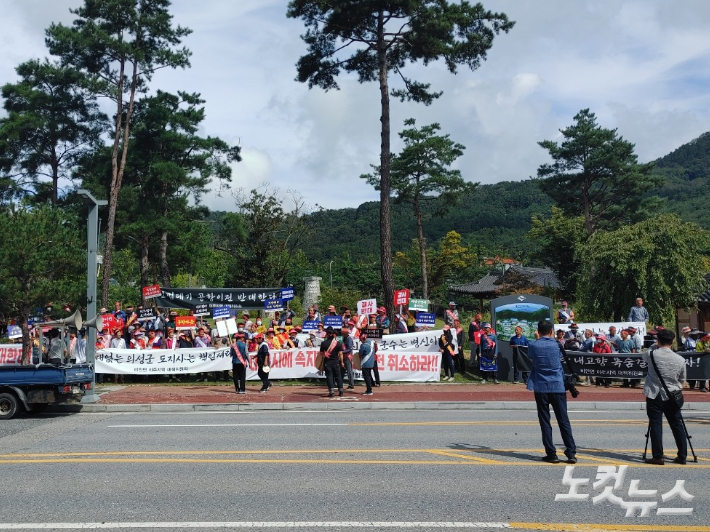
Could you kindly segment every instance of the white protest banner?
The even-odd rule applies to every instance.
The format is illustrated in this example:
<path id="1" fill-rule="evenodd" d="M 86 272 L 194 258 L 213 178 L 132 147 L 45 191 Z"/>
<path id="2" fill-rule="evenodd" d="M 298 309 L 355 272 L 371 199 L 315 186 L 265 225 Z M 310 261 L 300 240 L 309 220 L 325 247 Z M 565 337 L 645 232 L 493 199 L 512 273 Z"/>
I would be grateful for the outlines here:
<path id="1" fill-rule="evenodd" d="M 215 323 L 217 328 L 218 334 L 218 336 L 222 337 L 226 337 L 229 336 L 229 331 L 228 333 L 227 325 L 225 321 L 216 321 Z"/>
<path id="2" fill-rule="evenodd" d="M 376 313 L 377 303 L 376 299 L 368 299 L 366 300 L 362 300 L 357 302 L 357 313 L 360 315 L 367 315 Z"/>
<path id="3" fill-rule="evenodd" d="M 197 373 L 232 369 L 229 348 L 191 349 L 159 350 L 103 349 L 96 353 L 96 373 L 137 374 Z M 441 355 L 438 350 L 438 341 L 441 331 L 426 331 L 422 332 L 394 335 L 386 335 L 377 341 L 378 349 L 376 356 L 381 380 L 407 382 L 439 382 Z M 270 379 L 320 378 L 315 363 L 320 349 L 304 347 L 285 350 L 271 350 Z M 247 372 L 247 380 L 258 380 L 255 353 L 250 353 L 250 367 Z M 356 378 L 361 379 L 361 371 L 355 371 Z M 359 349 L 359 343 L 355 342 L 355 349 Z"/>
<path id="4" fill-rule="evenodd" d="M 225 321 L 227 329 L 228 335 L 231 336 L 239 331 L 238 330 L 237 324 L 235 318 L 230 318 Z"/>
<path id="5" fill-rule="evenodd" d="M 579 332 L 583 334 L 585 330 L 590 329 L 595 334 L 601 333 L 608 335 L 610 326 L 615 326 L 617 330 L 617 335 L 623 329 L 634 327 L 642 339 L 646 334 L 646 324 L 642 322 L 597 322 L 593 323 L 576 323 L 579 327 Z M 554 324 L 555 331 L 560 330 L 569 331 L 569 324 Z"/>
<path id="6" fill-rule="evenodd" d="M 0 364 L 20 364 L 22 359 L 22 345 L 13 345 L 9 344 L 3 345 L 0 344 Z"/>

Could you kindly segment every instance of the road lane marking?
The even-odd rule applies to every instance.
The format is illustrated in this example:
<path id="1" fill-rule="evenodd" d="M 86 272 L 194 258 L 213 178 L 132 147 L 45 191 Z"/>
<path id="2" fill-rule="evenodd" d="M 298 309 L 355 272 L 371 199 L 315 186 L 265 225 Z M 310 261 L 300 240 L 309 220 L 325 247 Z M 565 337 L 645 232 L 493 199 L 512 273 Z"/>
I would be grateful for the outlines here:
<path id="1" fill-rule="evenodd" d="M 428 453 L 458 458 L 462 458 L 468 460 L 480 463 L 491 464 L 506 464 L 506 462 L 502 461 L 487 459 L 479 457 L 450 452 L 446 451 L 434 450 L 427 450 Z"/>
<path id="2" fill-rule="evenodd" d="M 710 532 L 710 526 L 676 525 L 652 525 L 630 524 L 616 524 L 612 523 L 602 524 L 584 523 L 586 524 L 564 523 L 545 523 L 523 522 L 507 522 L 508 528 L 527 530 L 557 531 L 574 532 Z"/>
<path id="3" fill-rule="evenodd" d="M 295 427 L 300 426 L 304 427 L 321 426 L 347 426 L 347 423 L 235 423 L 231 424 L 227 423 L 225 424 L 136 424 L 114 425 L 110 425 L 106 428 L 186 428 L 191 427 L 195 428 L 218 427 Z"/>

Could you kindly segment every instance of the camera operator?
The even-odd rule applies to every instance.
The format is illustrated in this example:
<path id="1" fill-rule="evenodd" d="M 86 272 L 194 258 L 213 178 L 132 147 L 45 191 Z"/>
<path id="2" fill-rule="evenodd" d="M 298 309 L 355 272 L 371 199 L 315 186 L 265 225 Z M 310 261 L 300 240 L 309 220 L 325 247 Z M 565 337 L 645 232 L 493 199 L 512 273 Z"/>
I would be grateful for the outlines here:
<path id="1" fill-rule="evenodd" d="M 566 448 L 564 452 L 567 458 L 566 463 L 573 464 L 577 462 L 576 455 L 576 448 L 567 412 L 564 371 L 562 365 L 562 352 L 559 344 L 553 336 L 554 332 L 553 324 L 548 320 L 539 321 L 537 330 L 540 338 L 529 345 L 528 350 L 528 356 L 532 363 L 532 369 L 528 381 L 528 389 L 534 391 L 543 443 L 546 453 L 542 460 L 549 463 L 560 463 L 553 441 L 549 407 L 552 406 Z"/>

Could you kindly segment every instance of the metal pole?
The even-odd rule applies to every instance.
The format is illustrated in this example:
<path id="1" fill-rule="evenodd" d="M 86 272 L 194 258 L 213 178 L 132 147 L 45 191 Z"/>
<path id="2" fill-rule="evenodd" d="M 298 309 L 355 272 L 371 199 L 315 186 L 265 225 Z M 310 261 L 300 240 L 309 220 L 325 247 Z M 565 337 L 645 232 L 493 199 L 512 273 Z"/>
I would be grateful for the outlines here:
<path id="1" fill-rule="evenodd" d="M 78 194 L 86 198 L 89 204 L 89 211 L 87 221 L 87 320 L 93 319 L 97 313 L 97 262 L 98 240 L 98 207 L 107 204 L 107 200 L 96 200 L 87 190 L 79 189 Z M 96 328 L 88 326 L 85 332 L 86 342 L 86 362 L 95 367 Z M 95 372 L 93 372 L 93 379 L 91 389 L 85 393 L 82 402 L 90 403 L 97 402 L 99 398 L 94 392 L 96 381 Z"/>

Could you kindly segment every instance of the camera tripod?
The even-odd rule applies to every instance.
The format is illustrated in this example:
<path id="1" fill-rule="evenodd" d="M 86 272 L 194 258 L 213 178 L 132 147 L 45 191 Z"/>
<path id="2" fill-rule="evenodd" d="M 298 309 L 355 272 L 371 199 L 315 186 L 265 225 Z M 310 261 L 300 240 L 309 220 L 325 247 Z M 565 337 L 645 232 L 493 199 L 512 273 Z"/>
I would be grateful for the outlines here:
<path id="1" fill-rule="evenodd" d="M 689 435 L 682 413 L 682 409 L 679 407 L 678 413 L 680 416 L 681 423 L 693 457 L 693 462 L 697 463 L 698 461 L 697 455 L 694 451 L 691 440 L 691 435 Z M 646 438 L 645 446 L 642 458 L 645 461 L 647 454 L 648 445 L 650 436 L 651 421 L 649 419 L 649 422 L 645 436 Z"/>

